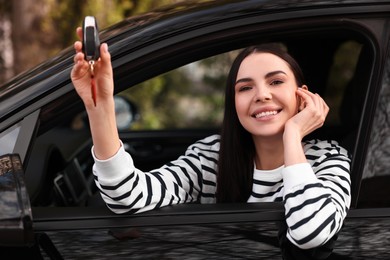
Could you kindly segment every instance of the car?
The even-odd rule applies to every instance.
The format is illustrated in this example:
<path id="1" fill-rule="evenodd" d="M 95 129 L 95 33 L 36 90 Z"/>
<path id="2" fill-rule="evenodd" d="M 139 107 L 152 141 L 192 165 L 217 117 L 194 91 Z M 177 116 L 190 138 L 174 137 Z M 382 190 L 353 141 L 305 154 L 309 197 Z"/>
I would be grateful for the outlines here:
<path id="1" fill-rule="evenodd" d="M 137 167 L 144 170 L 152 169 L 178 157 L 191 144 L 204 137 L 217 133 L 222 118 L 224 80 L 231 62 L 239 50 L 248 46 L 268 42 L 276 42 L 284 46 L 301 64 L 310 90 L 321 95 L 331 108 L 325 125 L 307 138 L 334 139 L 351 153 L 351 206 L 343 227 L 327 259 L 390 259 L 390 235 L 390 60 L 389 45 L 390 1 L 349 0 L 327 1 L 303 0 L 261 0 L 255 1 L 186 1 L 126 19 L 100 32 L 101 42 L 108 42 L 114 72 L 116 109 L 119 133 L 125 149 L 131 153 Z M 1 253 L 8 256 L 38 259 L 107 258 L 147 258 L 282 259 L 282 251 L 278 239 L 278 224 L 284 221 L 283 203 L 188 204 L 171 206 L 139 214 L 113 214 L 105 206 L 94 183 L 92 171 L 91 140 L 85 109 L 70 80 L 74 51 L 70 46 L 53 58 L 3 84 L 0 88 L 0 207 L 0 239 Z"/>

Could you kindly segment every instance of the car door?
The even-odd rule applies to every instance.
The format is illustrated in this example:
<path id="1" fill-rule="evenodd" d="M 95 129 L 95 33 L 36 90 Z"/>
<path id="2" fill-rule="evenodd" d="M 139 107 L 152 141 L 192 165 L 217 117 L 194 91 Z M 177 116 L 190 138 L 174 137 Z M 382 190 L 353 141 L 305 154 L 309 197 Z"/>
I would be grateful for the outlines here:
<path id="1" fill-rule="evenodd" d="M 104 206 L 97 191 L 91 186 L 91 192 L 96 195 L 86 204 L 79 205 L 77 197 L 72 197 L 67 208 L 56 209 L 52 222 L 62 226 L 63 231 L 59 232 L 49 229 L 44 219 L 48 209 L 39 209 L 35 211 L 37 230 L 45 230 L 60 253 L 69 258 L 88 236 L 95 237 L 98 241 L 89 243 L 94 252 L 98 250 L 102 254 L 107 254 L 111 249 L 125 255 L 156 257 L 176 255 L 192 256 L 207 255 L 211 257 L 236 257 L 244 253 L 249 258 L 261 255 L 265 258 L 281 256 L 278 239 L 279 223 L 284 218 L 282 205 L 278 203 L 262 203 L 255 205 L 182 205 L 134 216 L 125 215 L 117 216 L 106 216 L 103 222 L 98 221 L 109 211 L 94 207 L 97 205 Z M 223 80 L 216 77 L 212 80 L 208 77 L 213 68 L 214 63 L 227 62 L 223 67 L 228 67 L 238 50 L 234 49 L 228 52 L 221 53 L 190 63 L 149 79 L 116 93 L 133 107 L 135 121 L 119 130 L 121 139 L 125 148 L 133 157 L 136 166 L 145 171 L 155 168 L 180 156 L 190 144 L 199 139 L 218 131 L 218 126 L 222 119 Z M 348 99 L 347 91 L 357 80 L 362 86 L 360 98 L 366 93 L 370 73 L 357 74 L 358 69 L 369 72 L 374 63 L 365 60 L 372 55 L 372 47 L 365 41 L 355 35 L 346 37 L 337 30 L 325 27 L 322 31 L 307 34 L 305 30 L 297 39 L 288 38 L 283 41 L 281 34 L 277 39 L 285 44 L 303 63 L 303 69 L 308 70 L 318 63 L 320 69 L 308 78 L 308 85 L 323 95 L 333 109 L 326 124 L 321 130 L 314 133 L 311 138 L 332 138 L 349 147 L 351 153 L 361 153 L 353 150 L 357 135 L 356 130 L 361 118 L 359 113 L 356 118 L 351 118 L 351 114 L 341 115 L 345 110 L 355 108 L 347 105 Z M 77 191 L 71 181 L 77 179 L 73 171 L 66 170 L 62 175 L 65 184 L 61 190 L 65 193 L 65 189 Z M 69 206 L 86 206 L 90 216 L 83 221 L 83 214 Z M 193 74 L 200 73 L 194 82 L 185 77 L 189 70 Z M 323 55 L 317 55 L 315 59 L 307 59 L 319 49 L 323 50 Z M 145 249 L 144 245 L 151 245 L 156 243 L 160 245 L 153 250 Z M 302 37 L 307 44 L 303 50 L 301 45 Z M 323 34 L 326 41 L 316 38 L 319 34 Z M 335 256 L 343 255 L 345 251 L 336 251 Z M 88 140 L 86 147 L 88 152 L 91 144 Z M 79 237 L 69 243 L 69 237 Z M 102 242 L 113 245 L 101 247 Z M 77 160 L 82 161 L 83 156 L 78 155 Z M 211 112 L 217 112 L 215 116 L 210 116 Z M 204 68 L 201 64 L 212 65 Z M 44 139 L 48 140 L 49 130 Z M 355 79 L 356 75 L 365 78 Z M 55 137 L 59 134 L 56 128 Z M 216 82 L 215 86 L 208 82 Z"/>
<path id="2" fill-rule="evenodd" d="M 118 35 L 108 37 L 115 75 L 115 95 L 126 98 L 135 108 L 137 120 L 119 131 L 126 149 L 134 156 L 137 167 L 148 170 L 176 158 L 194 141 L 217 132 L 221 116 L 224 84 L 222 77 L 206 77 L 222 70 L 218 66 L 228 67 L 234 54 L 243 47 L 270 41 L 284 44 L 302 65 L 310 89 L 322 95 L 332 109 L 324 127 L 313 133 L 309 138 L 335 139 L 349 150 L 353 159 L 351 175 L 353 195 L 351 218 L 361 215 L 362 211 L 355 211 L 368 146 L 373 114 L 384 69 L 383 57 L 387 40 L 380 38 L 387 34 L 386 21 L 381 15 L 383 8 L 378 7 L 370 9 L 372 13 L 366 17 L 360 6 L 349 9 L 348 5 L 341 8 L 332 7 L 298 11 L 283 9 L 278 12 L 263 13 L 254 8 L 230 20 L 223 15 L 225 8 L 209 22 L 182 30 L 177 28 L 178 22 L 174 19 L 168 31 L 160 32 L 169 22 L 153 24 L 145 29 L 125 31 Z M 281 256 L 278 239 L 279 224 L 284 221 L 283 204 L 271 203 L 220 205 L 179 205 L 141 214 L 114 215 L 100 203 L 92 174 L 91 143 L 85 112 L 69 81 L 70 60 L 59 74 L 65 79 L 54 92 L 52 101 L 43 104 L 39 116 L 39 126 L 26 168 L 26 178 L 33 207 L 34 231 L 41 236 L 44 254 L 59 253 L 65 258 L 80 257 L 109 257 L 114 254 L 119 257 L 162 258 L 189 256 L 207 256 L 218 258 L 257 257 L 267 259 Z M 359 245 L 349 243 L 350 251 L 335 250 L 335 256 L 347 256 Z M 176 70 L 189 71 L 193 81 L 178 75 Z M 350 241 L 356 234 L 347 232 L 339 241 Z M 361 87 L 358 92 L 354 87 L 357 81 Z M 203 13 L 202 19 L 206 19 L 211 12 Z M 348 90 L 357 96 L 346 94 Z M 67 59 L 72 60 L 72 55 L 68 54 Z M 200 63 L 209 64 L 205 68 Z"/>

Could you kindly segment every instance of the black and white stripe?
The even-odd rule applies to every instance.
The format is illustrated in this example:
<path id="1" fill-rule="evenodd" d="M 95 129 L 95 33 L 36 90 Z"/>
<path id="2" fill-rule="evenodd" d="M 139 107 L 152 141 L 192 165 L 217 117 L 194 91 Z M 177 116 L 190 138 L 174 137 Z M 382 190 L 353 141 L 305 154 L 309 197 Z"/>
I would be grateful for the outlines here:
<path id="1" fill-rule="evenodd" d="M 287 236 L 291 242 L 302 248 L 312 248 L 322 244 L 339 231 L 350 205 L 350 178 L 349 174 L 350 162 L 347 151 L 332 141 L 325 141 L 313 140 L 305 142 L 303 148 L 310 167 L 304 172 L 293 172 L 294 178 L 294 187 L 290 187 L 283 176 L 285 170 L 284 166 L 271 172 L 254 170 L 254 177 L 252 193 L 248 202 L 284 201 L 288 231 Z M 95 180 L 104 200 L 112 211 L 117 213 L 132 212 L 143 212 L 168 205 L 193 202 L 208 203 L 215 203 L 218 155 L 220 135 L 213 135 L 197 142 L 190 146 L 184 155 L 158 169 L 148 172 L 142 172 L 135 168 L 131 156 L 122 149 L 112 158 L 106 161 L 100 161 L 95 158 L 94 172 Z M 299 176 L 314 176 L 308 179 Z M 295 186 L 297 177 L 299 181 Z"/>

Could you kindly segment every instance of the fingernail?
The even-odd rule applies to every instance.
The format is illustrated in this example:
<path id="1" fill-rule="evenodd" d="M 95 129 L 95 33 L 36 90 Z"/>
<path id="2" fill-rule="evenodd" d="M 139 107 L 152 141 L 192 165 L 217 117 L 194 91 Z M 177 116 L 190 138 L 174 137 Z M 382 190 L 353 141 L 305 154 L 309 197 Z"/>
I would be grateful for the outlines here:
<path id="1" fill-rule="evenodd" d="M 108 46 L 105 42 L 103 45 L 103 50 L 106 54 L 108 51 Z"/>

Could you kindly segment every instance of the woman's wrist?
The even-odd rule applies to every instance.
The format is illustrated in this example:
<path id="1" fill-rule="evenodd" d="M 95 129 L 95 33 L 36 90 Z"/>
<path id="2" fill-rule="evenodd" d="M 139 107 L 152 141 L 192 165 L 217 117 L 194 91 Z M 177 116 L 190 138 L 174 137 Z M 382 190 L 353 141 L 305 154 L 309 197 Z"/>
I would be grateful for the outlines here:
<path id="1" fill-rule="evenodd" d="M 288 121 L 285 125 L 283 136 L 283 140 L 284 142 L 292 140 L 294 140 L 298 142 L 301 142 L 302 138 L 300 130 L 296 124 L 289 122 Z"/>
<path id="2" fill-rule="evenodd" d="M 113 96 L 109 96 L 109 97 L 104 99 L 99 97 L 96 101 L 96 106 L 92 99 L 85 101 L 84 104 L 88 115 L 93 117 L 96 116 L 98 120 L 99 118 L 102 119 L 102 114 L 107 114 L 108 116 L 112 114 L 115 115 L 115 104 Z"/>
<path id="3" fill-rule="evenodd" d="M 307 162 L 302 146 L 302 137 L 300 132 L 298 128 L 290 126 L 289 127 L 286 123 L 285 130 L 283 135 L 284 151 L 284 158 L 285 166 L 288 166 L 296 164 L 301 163 Z"/>

